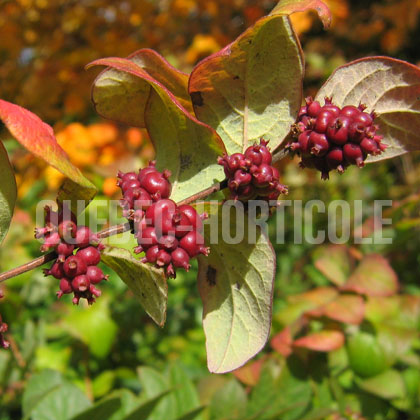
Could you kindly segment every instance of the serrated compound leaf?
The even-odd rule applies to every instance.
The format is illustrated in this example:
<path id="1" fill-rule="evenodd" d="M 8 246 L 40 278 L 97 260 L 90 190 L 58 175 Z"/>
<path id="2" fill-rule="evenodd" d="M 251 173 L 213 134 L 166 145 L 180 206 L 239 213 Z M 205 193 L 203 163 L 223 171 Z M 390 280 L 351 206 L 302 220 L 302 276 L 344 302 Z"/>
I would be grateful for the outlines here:
<path id="1" fill-rule="evenodd" d="M 336 350 L 340 348 L 344 345 L 345 339 L 344 335 L 341 331 L 331 330 L 324 330 L 319 332 L 313 333 L 300 338 L 294 341 L 293 344 L 295 347 L 299 347 L 306 348 L 310 350 L 325 352 Z"/>
<path id="2" fill-rule="evenodd" d="M 405 396 L 406 392 L 403 378 L 400 372 L 396 370 L 390 369 L 376 376 L 366 379 L 361 380 L 357 380 L 357 385 L 362 389 L 370 393 L 385 399 L 389 399 L 402 398 Z"/>
<path id="3" fill-rule="evenodd" d="M 237 38 L 234 42 L 200 62 L 194 69 L 190 77 L 189 90 L 197 117 L 215 129 L 224 141 L 228 153 L 242 152 L 247 146 L 263 137 L 270 142 L 271 149 L 275 149 L 283 140 L 290 130 L 291 124 L 295 121 L 301 102 L 304 65 L 299 43 L 287 17 L 278 15 L 263 18 Z"/>
<path id="4" fill-rule="evenodd" d="M 27 110 L 19 106 L 0 99 L 0 118 L 3 122 L 13 137 L 30 152 L 55 168 L 78 186 L 67 199 L 76 199 L 89 197 L 89 201 L 96 194 L 96 187 L 88 180 L 83 176 L 79 169 L 71 163 L 68 156 L 58 143 L 54 135 L 52 127 L 42 121 L 38 116 Z"/>
<path id="5" fill-rule="evenodd" d="M 122 73 L 116 69 L 108 68 L 101 72 L 94 82 L 92 89 L 92 99 L 96 110 L 102 117 L 132 126 L 145 127 L 144 114 L 151 88 L 150 84 L 129 73 Z M 141 68 L 148 75 L 167 88 L 187 111 L 192 112 L 192 105 L 188 90 L 188 75 L 171 66 L 161 55 L 150 49 L 140 49 L 126 58 Z M 94 65 L 96 61 L 87 66 Z"/>
<path id="6" fill-rule="evenodd" d="M 330 246 L 323 247 L 317 250 L 314 264 L 317 269 L 334 284 L 340 286 L 345 283 L 350 273 L 351 263 L 347 247 L 342 245 L 328 245 Z"/>
<path id="7" fill-rule="evenodd" d="M 371 254 L 366 256 L 365 256 L 345 284 L 340 288 L 343 290 L 350 291 L 371 296 L 390 296 L 396 293 L 398 289 L 398 279 L 396 274 L 390 265 L 387 259 L 378 254 Z"/>
<path id="8" fill-rule="evenodd" d="M 198 287 L 203 304 L 203 325 L 206 338 L 206 343 L 208 367 L 211 372 L 222 373 L 236 369 L 244 364 L 264 347 L 270 333 L 273 286 L 276 264 L 275 253 L 267 237 L 238 208 L 238 214 L 234 215 L 234 207 L 211 205 L 206 205 L 203 209 L 199 208 L 199 212 L 205 211 L 211 216 L 205 229 L 206 245 L 210 246 L 210 253 L 208 257 L 199 257 Z M 232 244 L 230 239 L 234 237 L 239 235 Z M 216 234 L 218 243 L 214 243 L 214 234 Z M 242 220 L 243 223 L 236 224 L 235 220 Z"/>
<path id="9" fill-rule="evenodd" d="M 303 12 L 311 9 L 317 12 L 320 18 L 323 23 L 325 29 L 327 29 L 331 26 L 332 15 L 331 11 L 325 3 L 319 0 L 280 0 L 278 4 L 274 8 L 269 15 L 289 15 L 296 12 Z"/>
<path id="10" fill-rule="evenodd" d="M 0 141 L 0 178 L 2 181 L 0 187 L 0 244 L 1 244 L 8 231 L 11 219 L 12 219 L 14 209 L 17 195 L 16 183 L 12 167 L 9 161 L 7 153 L 2 143 Z"/>
<path id="11" fill-rule="evenodd" d="M 172 191 L 171 198 L 177 202 L 224 178 L 223 168 L 217 164 L 217 157 L 223 154 L 225 150 L 222 140 L 212 128 L 198 120 L 185 109 L 174 94 L 165 86 L 149 74 L 138 64 L 128 59 L 116 58 L 109 58 L 94 61 L 91 65 L 105 65 L 111 68 L 112 74 L 113 83 L 120 84 L 122 89 L 130 91 L 131 85 L 127 83 L 127 77 L 132 83 L 147 86 L 147 100 L 141 108 L 137 107 L 137 112 L 144 113 L 142 123 L 147 129 L 156 150 L 157 169 L 169 169 L 171 173 Z M 105 91 L 96 84 L 94 88 L 94 103 L 109 102 L 109 88 Z"/>
<path id="12" fill-rule="evenodd" d="M 361 296 L 353 295 L 340 295 L 335 299 L 327 304 L 322 308 L 322 314 L 327 317 L 334 320 L 349 324 L 353 324 L 358 325 L 363 321 L 365 312 L 365 304 L 363 299 Z"/>
<path id="13" fill-rule="evenodd" d="M 125 282 L 134 295 L 139 301 L 147 313 L 159 326 L 163 326 L 166 319 L 167 297 L 167 283 L 162 271 L 151 266 L 143 263 L 134 258 L 128 250 L 114 247 L 113 248 L 107 247 L 102 254 L 101 260 L 118 274 L 121 279 Z"/>
<path id="14" fill-rule="evenodd" d="M 370 57 L 354 61 L 336 69 L 317 94 L 316 100 L 323 101 L 325 96 L 332 97 L 335 104 L 341 107 L 345 105 L 357 105 L 363 102 L 367 107 L 366 112 L 376 111 L 377 117 L 374 122 L 379 125 L 379 132 L 384 138 L 382 142 L 388 146 L 384 153 L 376 156 L 369 156 L 365 162 L 378 161 L 394 157 L 411 151 L 420 150 L 420 141 L 418 134 L 420 127 L 420 103 L 418 99 L 420 94 L 420 69 L 416 66 L 406 62 L 386 57 Z"/>

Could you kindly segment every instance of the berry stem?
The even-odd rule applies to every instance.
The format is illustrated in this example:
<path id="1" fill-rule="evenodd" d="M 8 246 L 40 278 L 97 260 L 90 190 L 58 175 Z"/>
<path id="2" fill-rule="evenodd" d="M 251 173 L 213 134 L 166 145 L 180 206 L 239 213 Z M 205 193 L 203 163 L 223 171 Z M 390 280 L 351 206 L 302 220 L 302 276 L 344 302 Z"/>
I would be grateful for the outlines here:
<path id="1" fill-rule="evenodd" d="M 0 274 L 0 283 L 41 266 L 57 258 L 57 254 L 54 252 L 50 252 L 22 265 Z M 189 204 L 197 200 L 202 199 L 210 195 L 227 187 L 227 180 L 223 181 L 212 186 L 193 195 L 177 203 L 179 205 Z M 98 232 L 97 236 L 102 239 L 128 231 L 132 229 L 130 223 L 125 223 L 106 228 Z"/>

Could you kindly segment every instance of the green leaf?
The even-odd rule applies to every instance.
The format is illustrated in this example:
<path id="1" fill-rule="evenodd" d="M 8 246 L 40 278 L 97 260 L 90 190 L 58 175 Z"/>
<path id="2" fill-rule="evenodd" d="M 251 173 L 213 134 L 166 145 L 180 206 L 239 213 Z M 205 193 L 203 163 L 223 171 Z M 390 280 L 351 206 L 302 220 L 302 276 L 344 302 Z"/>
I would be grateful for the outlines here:
<path id="1" fill-rule="evenodd" d="M 161 393 L 143 402 L 137 407 L 128 414 L 123 420 L 150 420 L 150 414 L 152 413 L 159 403 L 170 391 L 169 390 Z"/>
<path id="2" fill-rule="evenodd" d="M 128 73 L 121 72 L 117 69 L 108 68 L 101 72 L 94 82 L 92 89 L 92 98 L 97 112 L 104 117 L 131 126 L 145 127 L 144 113 L 152 86 L 146 82 Z M 140 49 L 126 58 L 133 62 L 158 83 L 168 90 L 188 112 L 193 113 L 191 99 L 188 93 L 188 75 L 171 66 L 161 55 L 150 49 Z M 89 68 L 93 63 L 86 66 Z"/>
<path id="3" fill-rule="evenodd" d="M 209 406 L 210 414 L 210 420 L 224 420 L 241 419 L 246 409 L 247 399 L 247 395 L 243 387 L 234 379 L 232 379 L 227 383 L 214 394 Z"/>
<path id="4" fill-rule="evenodd" d="M 374 120 L 380 127 L 379 134 L 384 136 L 383 142 L 389 146 L 384 153 L 376 156 L 369 156 L 366 162 L 378 161 L 393 157 L 412 151 L 420 149 L 420 142 L 418 136 L 420 128 L 420 102 L 418 98 L 420 94 L 420 69 L 416 66 L 406 62 L 386 57 L 370 57 L 357 60 L 349 63 L 336 69 L 317 94 L 317 100 L 322 100 L 326 97 L 332 96 L 335 104 L 341 107 L 345 105 L 357 105 L 363 102 L 367 107 L 367 112 L 374 111 L 379 116 Z"/>
<path id="5" fill-rule="evenodd" d="M 247 146 L 263 137 L 269 141 L 273 150 L 281 143 L 288 133 L 301 105 L 304 64 L 299 42 L 286 16 L 269 16 L 261 19 L 225 48 L 200 62 L 194 69 L 190 77 L 189 90 L 197 117 L 215 129 L 224 141 L 228 153 L 242 152 Z"/>
<path id="6" fill-rule="evenodd" d="M 345 283 L 350 273 L 351 263 L 347 247 L 342 245 L 328 245 L 330 246 L 321 247 L 316 250 L 316 254 L 314 256 L 315 261 L 314 266 L 320 271 L 334 284 L 340 286 Z"/>
<path id="7" fill-rule="evenodd" d="M 115 339 L 118 328 L 116 324 L 111 317 L 109 309 L 109 302 L 105 296 L 100 299 L 88 310 L 74 305 L 70 314 L 62 320 L 62 327 L 66 330 L 74 337 L 80 340 L 89 347 L 90 352 L 95 356 L 99 358 L 105 358 L 111 350 L 112 345 Z"/>
<path id="8" fill-rule="evenodd" d="M 95 61 L 88 66 L 103 65 L 113 68 L 101 73 L 93 88 L 93 99 L 97 106 L 105 102 L 110 108 L 116 99 L 111 93 L 115 90 L 122 89 L 129 93 L 133 91 L 132 85 L 139 86 L 138 90 L 147 90 L 147 101 L 143 104 L 134 108 L 139 113 L 144 112 L 144 122 L 156 150 L 156 158 L 158 165 L 158 169 L 169 169 L 172 174 L 171 181 L 173 187 L 171 197 L 174 201 L 179 201 L 211 185 L 217 180 L 225 179 L 222 167 L 217 164 L 217 157 L 223 154 L 225 150 L 223 143 L 215 131 L 207 125 L 199 121 L 185 109 L 174 95 L 162 84 L 143 69 L 140 65 L 129 59 L 115 58 L 108 58 Z M 137 92 L 136 97 L 146 94 Z M 121 112 L 130 112 L 124 108 Z M 111 70 L 111 77 L 106 75 Z"/>
<path id="9" fill-rule="evenodd" d="M 17 192 L 15 177 L 5 149 L 1 141 L 0 144 L 0 176 L 2 181 L 0 188 L 0 245 L 7 233 L 13 213 L 16 200 Z"/>
<path id="10" fill-rule="evenodd" d="M 149 316 L 160 326 L 164 325 L 166 317 L 167 299 L 167 285 L 166 280 L 161 270 L 142 263 L 133 257 L 129 251 L 119 248 L 113 248 L 107 247 L 102 254 L 102 261 L 117 273 L 133 293 Z"/>
<path id="11" fill-rule="evenodd" d="M 193 410 L 199 408 L 200 404 L 199 397 L 196 389 L 189 377 L 179 364 L 174 364 L 170 366 L 169 373 L 169 380 L 170 386 L 173 390 L 172 394 L 174 399 L 175 405 L 174 413 L 178 417 L 189 413 Z"/>
<path id="12" fill-rule="evenodd" d="M 27 416 L 34 408 L 43 397 L 54 389 L 58 388 L 63 382 L 63 378 L 59 372 L 51 370 L 45 370 L 40 373 L 33 375 L 28 382 L 25 389 L 22 400 L 22 408 L 24 416 Z"/>
<path id="13" fill-rule="evenodd" d="M 267 237 L 261 232 L 260 227 L 255 226 L 239 206 L 235 217 L 235 208 L 231 207 L 230 213 L 225 211 L 229 207 L 214 205 L 205 205 L 204 209 L 210 216 L 205 229 L 205 243 L 211 247 L 209 257 L 199 257 L 198 287 L 203 303 L 203 325 L 206 337 L 208 367 L 211 372 L 224 373 L 238 368 L 260 351 L 264 346 L 268 338 L 270 329 L 273 287 L 276 264 L 275 253 Z M 232 237 L 243 232 L 243 239 L 232 245 L 223 239 L 227 233 Z M 218 243 L 213 243 L 211 232 L 216 233 L 216 229 L 211 229 L 217 222 Z M 242 220 L 244 225 L 236 225 L 235 220 Z"/>
<path id="14" fill-rule="evenodd" d="M 406 391 L 404 381 L 401 373 L 395 370 L 388 370 L 380 374 L 371 378 L 362 380 L 360 379 L 356 380 L 357 385 L 362 389 L 370 393 L 385 399 L 389 399 L 402 398 L 406 396 Z"/>
<path id="15" fill-rule="evenodd" d="M 176 420 L 197 420 L 202 417 L 199 415 L 203 412 L 202 411 L 207 407 L 201 406 L 177 418 Z"/>
<path id="16" fill-rule="evenodd" d="M 96 193 L 96 187 L 88 180 L 83 176 L 79 169 L 72 164 L 64 150 L 60 147 L 54 135 L 52 127 L 45 123 L 37 116 L 31 112 L 19 106 L 0 99 L 0 118 L 12 135 L 18 141 L 30 152 L 55 168 L 73 182 L 78 185 L 78 188 L 74 189 L 68 199 L 82 199 L 88 197 L 89 201 Z"/>
<path id="17" fill-rule="evenodd" d="M 69 420 L 86 409 L 91 406 L 91 403 L 80 389 L 74 385 L 64 380 L 63 383 L 46 394 L 39 400 L 30 414 L 31 420 Z"/>
<path id="18" fill-rule="evenodd" d="M 324 25 L 324 29 L 328 29 L 331 23 L 332 17 L 331 12 L 326 4 L 319 0 L 280 0 L 279 2 L 271 12 L 270 15 L 289 15 L 296 12 L 302 12 L 306 11 L 310 9 L 314 9 L 318 14 Z"/>
<path id="19" fill-rule="evenodd" d="M 395 272 L 390 265 L 387 259 L 378 254 L 371 254 L 366 256 L 365 256 L 345 284 L 340 288 L 343 290 L 350 291 L 371 296 L 390 296 L 396 293 L 398 289 L 398 280 Z"/>
<path id="20" fill-rule="evenodd" d="M 121 399 L 118 397 L 111 397 L 102 400 L 98 402 L 93 406 L 72 418 L 72 420 L 102 420 L 108 418 L 115 412 L 120 409 L 121 405 Z"/>

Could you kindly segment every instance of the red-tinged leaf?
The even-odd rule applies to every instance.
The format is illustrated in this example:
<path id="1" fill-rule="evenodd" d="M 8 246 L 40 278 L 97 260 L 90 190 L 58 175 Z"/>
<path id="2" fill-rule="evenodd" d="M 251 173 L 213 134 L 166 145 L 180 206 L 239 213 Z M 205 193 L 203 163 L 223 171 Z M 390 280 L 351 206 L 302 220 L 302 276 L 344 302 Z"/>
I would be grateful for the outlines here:
<path id="1" fill-rule="evenodd" d="M 109 103 L 115 85 L 119 85 L 119 89 L 130 93 L 135 85 L 148 96 L 144 104 L 137 108 L 138 112 L 144 113 L 144 122 L 154 145 L 159 169 L 169 169 L 172 174 L 172 200 L 179 201 L 213 184 L 215 180 L 222 180 L 224 176 L 222 167 L 217 164 L 217 157 L 223 154 L 225 150 L 223 143 L 215 131 L 210 127 L 199 121 L 184 108 L 179 101 L 162 83 L 155 79 L 138 64 L 132 60 L 121 58 L 108 58 L 95 61 L 88 66 L 101 65 L 110 67 L 98 77 L 93 88 L 93 99 L 96 104 Z M 112 80 L 113 85 L 107 86 L 108 80 Z"/>
<path id="2" fill-rule="evenodd" d="M 108 68 L 100 73 L 93 84 L 92 93 L 92 98 L 96 111 L 105 118 L 132 126 L 145 127 L 144 115 L 151 88 L 150 84 L 137 77 L 133 77 L 129 72 L 123 74 L 116 69 Z M 139 68 L 149 76 L 166 88 L 188 112 L 193 113 L 191 99 L 188 93 L 188 75 L 171 66 L 161 55 L 150 49 L 140 49 L 126 58 L 135 64 L 134 72 L 138 72 Z M 89 64 L 87 68 L 96 64 L 102 65 L 101 60 Z"/>
<path id="3" fill-rule="evenodd" d="M 1 244 L 8 231 L 11 219 L 12 219 L 13 213 L 17 195 L 16 183 L 12 167 L 9 161 L 7 153 L 1 141 L 0 143 L 0 177 L 1 181 L 0 188 L 0 244 Z"/>
<path id="4" fill-rule="evenodd" d="M 272 348 L 283 356 L 288 357 L 292 352 L 292 344 L 293 340 L 289 326 L 287 326 L 279 333 L 275 335 L 272 339 L 270 344 Z"/>
<path id="5" fill-rule="evenodd" d="M 347 247 L 343 245 L 329 245 L 318 250 L 316 255 L 314 264 L 317 269 L 334 284 L 340 286 L 345 283 L 350 273 L 351 263 Z"/>
<path id="6" fill-rule="evenodd" d="M 396 293 L 398 289 L 398 280 L 396 274 L 385 258 L 377 254 L 372 254 L 364 257 L 346 283 L 342 286 L 342 290 L 352 291 L 358 293 L 370 296 L 390 296 Z"/>
<path id="7" fill-rule="evenodd" d="M 302 85 L 304 66 L 303 57 L 298 40 L 287 17 L 273 15 L 261 19 L 225 48 L 201 61 L 194 69 L 190 77 L 189 90 L 197 117 L 214 128 L 224 141 L 228 153 L 241 152 L 249 145 L 263 137 L 270 141 L 271 148 L 275 149 L 287 135 L 301 105 Z"/>
<path id="8" fill-rule="evenodd" d="M 320 18 L 323 23 L 325 29 L 327 29 L 331 26 L 332 15 L 330 10 L 326 4 L 319 0 L 280 0 L 270 14 L 290 15 L 296 12 L 303 12 L 311 9 L 317 12 Z"/>
<path id="9" fill-rule="evenodd" d="M 0 118 L 10 132 L 28 151 L 41 158 L 59 171 L 69 179 L 72 183 L 77 185 L 71 195 L 64 196 L 65 199 L 85 199 L 90 200 L 96 194 L 96 189 L 94 185 L 83 176 L 79 169 L 72 164 L 64 150 L 60 147 L 54 135 L 52 127 L 45 123 L 37 116 L 31 112 L 19 106 L 0 99 Z"/>
<path id="10" fill-rule="evenodd" d="M 323 315 L 332 319 L 345 323 L 358 325 L 363 321 L 365 310 L 365 304 L 363 299 L 361 296 L 351 295 L 340 295 L 333 301 L 327 304 L 323 308 Z"/>
<path id="11" fill-rule="evenodd" d="M 302 302 L 309 302 L 312 307 L 307 309 L 313 309 L 317 307 L 325 304 L 331 301 L 337 297 L 338 292 L 335 288 L 329 287 L 320 287 L 301 294 L 290 296 L 287 300 L 292 303 Z"/>
<path id="12" fill-rule="evenodd" d="M 379 134 L 384 136 L 383 142 L 389 146 L 384 153 L 376 156 L 368 156 L 367 162 L 379 161 L 420 149 L 420 140 L 418 134 L 420 130 L 420 103 L 418 99 L 420 95 L 420 68 L 404 61 L 386 57 L 370 57 L 354 61 L 336 69 L 318 93 L 316 99 L 322 101 L 327 96 L 332 96 L 335 104 L 339 106 L 365 104 L 368 112 L 373 111 L 379 116 L 374 121 L 380 126 Z"/>
<path id="13" fill-rule="evenodd" d="M 263 365 L 266 359 L 265 357 L 261 359 L 254 362 L 250 362 L 240 368 L 235 370 L 232 372 L 236 378 L 244 384 L 250 386 L 254 386 L 258 383 Z"/>
<path id="14" fill-rule="evenodd" d="M 339 331 L 331 330 L 326 330 L 315 333 L 313 333 L 295 340 L 293 344 L 296 347 L 300 347 L 305 348 L 316 351 L 327 352 L 339 349 L 341 347 L 344 345 L 345 338 L 343 333 Z"/>

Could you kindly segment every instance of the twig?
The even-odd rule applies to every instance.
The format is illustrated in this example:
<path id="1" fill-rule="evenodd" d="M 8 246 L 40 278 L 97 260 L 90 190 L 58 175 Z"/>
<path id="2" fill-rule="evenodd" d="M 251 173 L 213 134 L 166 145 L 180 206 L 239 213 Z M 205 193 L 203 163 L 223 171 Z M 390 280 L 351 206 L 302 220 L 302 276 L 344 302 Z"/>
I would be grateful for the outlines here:
<path id="1" fill-rule="evenodd" d="M 22 265 L 0 274 L 0 283 L 41 266 L 57 258 L 57 254 L 55 252 L 51 252 Z M 189 204 L 197 200 L 202 199 L 215 192 L 219 191 L 227 187 L 227 181 L 225 181 L 218 183 L 179 202 L 178 205 L 182 205 Z M 97 234 L 100 239 L 105 238 L 131 230 L 131 226 L 130 223 L 124 223 L 107 228 L 100 231 Z"/>

